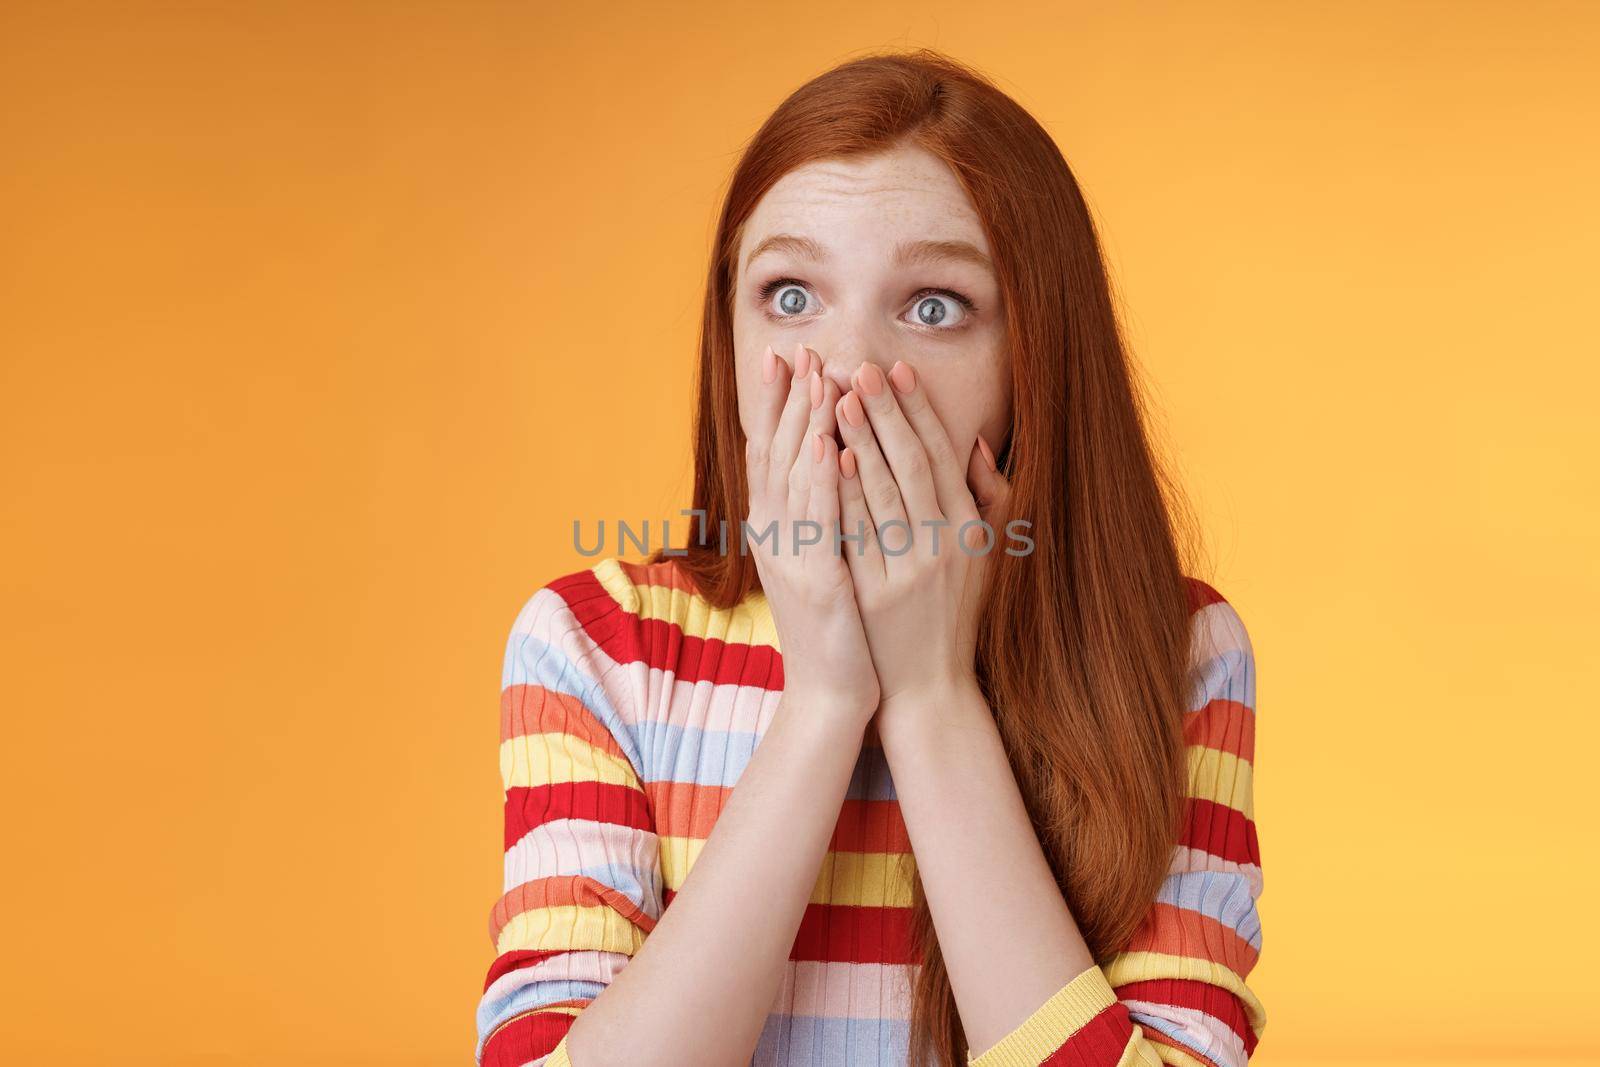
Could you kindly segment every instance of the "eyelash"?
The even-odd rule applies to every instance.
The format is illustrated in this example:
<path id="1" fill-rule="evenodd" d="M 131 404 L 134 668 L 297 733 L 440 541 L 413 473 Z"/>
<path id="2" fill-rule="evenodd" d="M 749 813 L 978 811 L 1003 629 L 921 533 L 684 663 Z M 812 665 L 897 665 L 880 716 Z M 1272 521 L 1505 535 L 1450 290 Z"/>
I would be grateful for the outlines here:
<path id="1" fill-rule="evenodd" d="M 773 295 L 782 288 L 789 286 L 808 288 L 803 281 L 792 277 L 781 277 L 763 284 L 758 291 L 762 310 L 770 318 L 778 320 L 795 318 L 797 316 L 777 315 L 771 312 L 768 306 Z M 934 295 L 943 295 L 951 297 L 963 307 L 968 316 L 976 313 L 978 309 L 975 303 L 963 293 L 955 290 L 929 287 L 923 289 L 912 295 L 913 306 L 925 296 Z M 923 327 L 927 329 L 948 332 L 962 327 Z"/>

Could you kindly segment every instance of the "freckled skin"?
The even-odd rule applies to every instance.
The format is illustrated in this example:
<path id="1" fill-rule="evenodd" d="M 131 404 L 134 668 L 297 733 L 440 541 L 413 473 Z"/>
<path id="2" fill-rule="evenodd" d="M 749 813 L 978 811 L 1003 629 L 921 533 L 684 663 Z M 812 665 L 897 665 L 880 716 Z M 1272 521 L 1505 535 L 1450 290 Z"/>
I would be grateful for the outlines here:
<path id="1" fill-rule="evenodd" d="M 749 431 L 751 400 L 762 386 L 760 357 L 769 343 L 791 367 L 796 340 L 820 353 L 826 374 L 845 392 L 859 363 L 869 358 L 885 372 L 899 359 L 912 366 L 961 458 L 969 456 L 980 430 L 997 452 L 1006 438 L 1011 418 L 1009 375 L 1003 350 L 1004 327 L 999 284 L 983 266 L 943 261 L 894 266 L 893 250 L 900 240 L 966 240 L 993 257 L 977 214 L 950 168 L 920 146 L 904 146 L 873 156 L 815 162 L 787 173 L 766 193 L 747 222 L 737 261 L 742 267 L 750 250 L 775 233 L 811 237 L 829 254 L 821 263 L 784 251 L 765 252 L 737 275 L 733 321 L 741 424 Z M 931 294 L 915 295 L 927 288 L 961 292 L 977 305 L 968 312 L 947 294 L 935 294 L 947 315 L 940 325 L 923 325 L 917 308 Z M 758 291 L 767 281 L 788 277 L 804 283 L 805 309 L 780 320 L 783 298 L 797 295 L 780 288 L 763 300 Z"/>

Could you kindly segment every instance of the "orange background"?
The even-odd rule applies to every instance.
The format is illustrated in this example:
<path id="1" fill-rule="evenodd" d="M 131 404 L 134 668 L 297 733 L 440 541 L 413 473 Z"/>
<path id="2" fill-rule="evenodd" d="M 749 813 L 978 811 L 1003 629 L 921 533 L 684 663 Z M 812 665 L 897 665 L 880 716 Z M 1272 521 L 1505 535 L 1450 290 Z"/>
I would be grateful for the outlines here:
<path id="1" fill-rule="evenodd" d="M 496 700 L 504 638 L 517 608 L 540 583 L 581 564 L 569 546 L 572 518 L 670 518 L 687 499 L 692 361 L 713 212 L 741 145 L 786 92 L 841 59 L 880 48 L 931 44 L 989 71 L 1056 135 L 1100 217 L 1134 345 L 1209 530 L 1219 585 L 1250 625 L 1261 670 L 1257 804 L 1266 875 L 1264 956 L 1254 978 L 1270 1013 L 1259 1064 L 1582 1057 L 1600 1053 L 1593 840 L 1600 537 L 1594 305 L 1600 9 L 1583 3 L 813 4 L 796 7 L 456 3 L 8 4 L 0 10 L 0 438 L 3 444 L 5 914 L 0 1056 L 11 1063 L 469 1064 L 501 870 Z"/>

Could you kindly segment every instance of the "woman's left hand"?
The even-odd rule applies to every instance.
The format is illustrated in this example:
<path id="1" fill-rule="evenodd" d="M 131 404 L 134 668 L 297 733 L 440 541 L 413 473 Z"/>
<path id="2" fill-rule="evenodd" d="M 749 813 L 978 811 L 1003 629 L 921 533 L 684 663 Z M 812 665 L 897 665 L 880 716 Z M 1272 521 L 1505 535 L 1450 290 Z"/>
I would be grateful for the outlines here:
<path id="1" fill-rule="evenodd" d="M 975 659 L 978 602 L 992 555 L 1004 549 L 1002 522 L 1009 488 L 981 434 L 967 456 L 960 457 L 910 365 L 898 361 L 887 375 L 869 360 L 856 369 L 851 388 L 836 405 L 837 423 L 848 451 L 841 452 L 840 519 L 846 537 L 864 531 L 863 539 L 843 544 L 881 693 L 879 719 L 976 686 Z"/>

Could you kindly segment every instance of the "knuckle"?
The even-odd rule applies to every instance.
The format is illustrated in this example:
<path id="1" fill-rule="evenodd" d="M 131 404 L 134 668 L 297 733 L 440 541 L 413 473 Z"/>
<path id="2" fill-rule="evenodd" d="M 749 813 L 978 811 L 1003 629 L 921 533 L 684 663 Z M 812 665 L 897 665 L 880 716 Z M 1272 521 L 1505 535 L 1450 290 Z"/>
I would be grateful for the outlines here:
<path id="1" fill-rule="evenodd" d="M 792 493 L 805 493 L 809 488 L 809 477 L 807 472 L 801 464 L 797 463 L 789 469 L 787 477 L 787 488 Z"/>

